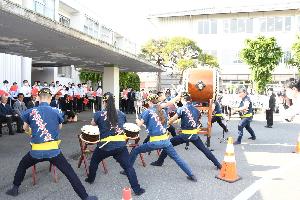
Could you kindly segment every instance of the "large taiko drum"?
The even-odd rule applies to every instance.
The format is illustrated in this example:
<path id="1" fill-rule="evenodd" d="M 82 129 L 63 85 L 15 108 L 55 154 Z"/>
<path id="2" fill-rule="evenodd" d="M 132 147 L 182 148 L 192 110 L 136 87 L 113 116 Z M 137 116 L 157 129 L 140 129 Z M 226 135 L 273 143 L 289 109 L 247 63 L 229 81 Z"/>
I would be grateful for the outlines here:
<path id="1" fill-rule="evenodd" d="M 194 69 L 192 68 L 187 70 L 184 74 L 183 79 L 183 86 L 184 90 L 189 92 L 191 94 L 192 100 L 192 101 L 197 102 L 208 102 L 210 98 L 211 99 L 215 99 L 218 93 L 219 89 L 219 74 L 217 70 L 213 69 L 198 69 L 200 68 Z"/>

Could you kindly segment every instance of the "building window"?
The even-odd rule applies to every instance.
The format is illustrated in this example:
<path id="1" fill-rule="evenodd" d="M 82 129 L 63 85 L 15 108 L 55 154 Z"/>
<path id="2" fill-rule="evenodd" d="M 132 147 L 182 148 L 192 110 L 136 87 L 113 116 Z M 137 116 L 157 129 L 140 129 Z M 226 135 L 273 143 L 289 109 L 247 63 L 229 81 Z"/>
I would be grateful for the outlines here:
<path id="1" fill-rule="evenodd" d="M 206 20 L 204 21 L 199 21 L 198 26 L 198 33 L 201 34 L 217 34 L 217 20 Z"/>
<path id="2" fill-rule="evenodd" d="M 296 17 L 298 18 L 297 22 L 298 20 L 298 31 L 300 31 L 300 16 Z"/>
<path id="3" fill-rule="evenodd" d="M 282 56 L 281 63 L 287 64 L 287 63 L 291 58 L 291 51 L 284 51 L 283 58 Z"/>
<path id="4" fill-rule="evenodd" d="M 94 36 L 92 37 L 98 38 L 99 25 L 100 24 L 91 18 L 86 16 L 85 21 L 84 28 L 84 32 L 89 35 Z"/>
<path id="5" fill-rule="evenodd" d="M 45 0 L 35 0 L 34 2 L 34 6 L 35 12 L 36 12 L 42 15 L 45 15 L 45 9 L 46 5 Z"/>
<path id="6" fill-rule="evenodd" d="M 240 52 L 233 52 L 233 63 L 236 64 L 241 64 L 242 62 L 240 58 Z"/>
<path id="7" fill-rule="evenodd" d="M 70 66 L 66 66 L 68 67 L 58 67 L 58 76 L 61 77 L 72 78 L 72 67 Z"/>
<path id="8" fill-rule="evenodd" d="M 59 22 L 68 27 L 70 26 L 70 19 L 60 14 L 59 15 Z"/>
<path id="9" fill-rule="evenodd" d="M 237 31 L 237 19 L 231 19 L 230 24 L 230 32 L 232 33 L 236 33 Z"/>
<path id="10" fill-rule="evenodd" d="M 260 32 L 266 32 L 283 31 L 291 31 L 292 21 L 290 20 L 292 20 L 290 16 L 286 17 L 269 17 L 261 18 L 259 19 L 260 25 Z"/>
<path id="11" fill-rule="evenodd" d="M 104 26 L 101 26 L 100 33 L 101 33 L 100 35 L 100 39 L 109 43 L 109 44 L 113 44 L 113 31 L 110 29 Z"/>
<path id="12" fill-rule="evenodd" d="M 217 20 L 211 20 L 211 34 L 217 34 Z"/>
<path id="13" fill-rule="evenodd" d="M 275 26 L 275 18 L 273 17 L 268 17 L 267 20 L 267 31 L 269 32 L 273 32 L 275 29 L 274 30 Z"/>
<path id="14" fill-rule="evenodd" d="M 266 27 L 267 21 L 266 23 L 266 18 L 261 18 L 259 19 L 260 25 L 260 32 L 266 32 Z"/>
<path id="15" fill-rule="evenodd" d="M 246 32 L 248 33 L 252 33 L 253 31 L 253 18 L 249 18 L 251 19 L 247 19 L 246 24 Z"/>
<path id="16" fill-rule="evenodd" d="M 285 31 L 291 31 L 291 17 L 289 16 L 290 17 L 285 17 Z"/>
<path id="17" fill-rule="evenodd" d="M 281 17 L 275 17 L 275 31 L 282 31 L 283 25 L 283 18 Z"/>
<path id="18" fill-rule="evenodd" d="M 224 32 L 227 33 L 229 33 L 229 21 L 228 20 L 224 20 L 223 23 Z"/>
<path id="19" fill-rule="evenodd" d="M 44 16 L 49 18 L 54 19 L 55 14 L 54 11 L 54 1 L 39 0 L 35 0 L 33 1 L 34 11 Z"/>
<path id="20" fill-rule="evenodd" d="M 223 21 L 224 31 L 226 33 L 252 33 L 253 31 L 253 19 L 251 18 L 249 19 L 237 19 L 225 20 Z"/>
<path id="21" fill-rule="evenodd" d="M 245 20 L 243 19 L 238 19 L 238 25 L 237 23 L 238 27 L 238 32 L 245 32 Z"/>

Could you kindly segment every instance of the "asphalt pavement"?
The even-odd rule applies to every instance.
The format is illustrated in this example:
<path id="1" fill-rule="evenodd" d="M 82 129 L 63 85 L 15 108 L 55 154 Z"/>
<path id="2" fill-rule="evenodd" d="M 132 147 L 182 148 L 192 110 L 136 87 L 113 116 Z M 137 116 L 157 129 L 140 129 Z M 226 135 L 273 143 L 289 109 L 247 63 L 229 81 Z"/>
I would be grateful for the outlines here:
<path id="1" fill-rule="evenodd" d="M 147 190 L 142 196 L 133 196 L 133 200 L 228 200 L 232 199 L 239 200 L 245 199 L 258 200 L 300 200 L 300 155 L 291 153 L 295 148 L 300 127 L 300 119 L 290 123 L 280 121 L 280 115 L 276 114 L 273 128 L 265 128 L 265 114 L 254 115 L 252 126 L 257 136 L 257 141 L 248 140 L 249 135 L 246 131 L 241 145 L 235 146 L 235 155 L 238 173 L 243 178 L 235 183 L 228 183 L 214 178 L 219 173 L 211 162 L 195 147 L 191 143 L 189 150 L 185 150 L 184 145 L 176 147 L 178 153 L 190 166 L 198 179 L 197 183 L 189 181 L 173 160 L 168 157 L 162 167 L 154 167 L 149 164 L 158 158 L 156 152 L 144 155 L 147 166 L 143 167 L 138 159 L 134 166 L 141 186 Z M 20 188 L 18 197 L 13 198 L 6 195 L 5 191 L 11 187 L 14 174 L 20 160 L 28 151 L 30 147 L 27 135 L 23 134 L 18 134 L 11 136 L 7 134 L 0 138 L 0 200 L 14 200 L 58 200 L 79 199 L 69 183 L 62 173 L 58 172 L 59 182 L 54 183 L 48 169 L 49 163 L 45 162 L 37 164 L 37 184 L 32 186 L 32 169 L 28 169 L 23 183 Z M 93 113 L 87 111 L 79 114 L 79 122 L 64 125 L 61 134 L 62 143 L 61 148 L 64 154 L 85 186 L 89 194 L 97 195 L 102 200 L 115 200 L 122 199 L 122 189 L 129 185 L 127 177 L 119 174 L 121 167 L 113 158 L 106 159 L 108 167 L 108 174 L 104 174 L 102 168 L 98 169 L 97 178 L 92 186 L 84 182 L 85 177 L 84 168 L 77 168 L 80 150 L 77 136 L 80 132 L 80 128 L 87 123 L 88 125 Z M 223 132 L 216 122 L 213 126 L 211 145 L 213 153 L 221 163 L 223 159 L 227 143 L 219 143 Z M 237 137 L 237 130 L 238 118 L 233 118 L 228 121 L 229 132 L 226 136 Z M 128 115 L 128 121 L 134 122 L 134 115 Z M 142 129 L 140 137 L 145 138 L 145 133 Z M 205 136 L 201 136 L 202 140 L 206 140 Z"/>

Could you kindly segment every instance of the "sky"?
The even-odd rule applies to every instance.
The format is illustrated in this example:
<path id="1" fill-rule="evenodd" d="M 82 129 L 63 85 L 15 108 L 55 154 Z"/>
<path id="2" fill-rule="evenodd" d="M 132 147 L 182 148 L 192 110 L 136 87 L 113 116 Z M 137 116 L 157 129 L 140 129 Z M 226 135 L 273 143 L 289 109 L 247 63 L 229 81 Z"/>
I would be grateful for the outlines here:
<path id="1" fill-rule="evenodd" d="M 176 11 L 191 10 L 196 9 L 216 7 L 227 7 L 240 6 L 283 3 L 288 2 L 299 2 L 300 0 L 104 0 L 79 0 L 87 7 L 99 16 L 103 23 L 115 31 L 128 38 L 139 45 L 152 38 L 155 33 L 155 29 L 147 19 L 148 15 Z"/>

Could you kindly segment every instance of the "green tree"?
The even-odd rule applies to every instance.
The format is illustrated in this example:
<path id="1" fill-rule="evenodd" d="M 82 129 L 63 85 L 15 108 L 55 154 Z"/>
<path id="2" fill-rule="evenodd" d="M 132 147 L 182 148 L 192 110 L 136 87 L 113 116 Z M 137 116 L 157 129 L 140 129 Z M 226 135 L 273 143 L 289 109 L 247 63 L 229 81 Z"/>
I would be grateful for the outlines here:
<path id="1" fill-rule="evenodd" d="M 298 69 L 298 73 L 300 74 L 300 36 L 298 35 L 296 40 L 294 44 L 292 46 L 292 52 L 293 56 L 292 57 L 287 63 L 288 64 L 294 66 Z"/>
<path id="2" fill-rule="evenodd" d="M 267 38 L 263 36 L 259 36 L 258 38 L 254 39 L 246 39 L 245 43 L 245 47 L 241 51 L 240 56 L 243 61 L 250 66 L 251 74 L 252 81 L 254 82 L 256 89 L 261 94 L 265 89 L 267 84 L 272 81 L 272 73 L 276 67 L 279 63 L 283 54 L 281 47 L 279 47 L 274 37 Z"/>
<path id="3" fill-rule="evenodd" d="M 189 68 L 194 68 L 200 65 L 207 65 L 213 67 L 218 67 L 217 59 L 210 55 L 202 53 L 202 51 L 193 40 L 183 37 L 173 37 L 173 38 L 154 40 L 153 39 L 147 42 L 142 48 L 142 54 L 141 56 L 155 63 L 165 67 L 169 67 L 177 71 L 181 74 L 181 78 L 180 83 L 182 82 L 182 76 L 185 70 Z"/>
<path id="4" fill-rule="evenodd" d="M 84 82 L 91 81 L 93 83 L 97 83 L 101 81 L 102 79 L 102 73 L 100 72 L 91 71 L 87 70 L 81 70 L 79 75 L 80 81 Z"/>
<path id="5" fill-rule="evenodd" d="M 122 91 L 124 89 L 129 88 L 133 88 L 135 90 L 140 90 L 140 80 L 139 75 L 133 72 L 120 72 L 120 77 L 119 81 L 120 85 L 120 90 Z"/>

